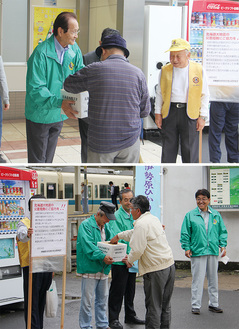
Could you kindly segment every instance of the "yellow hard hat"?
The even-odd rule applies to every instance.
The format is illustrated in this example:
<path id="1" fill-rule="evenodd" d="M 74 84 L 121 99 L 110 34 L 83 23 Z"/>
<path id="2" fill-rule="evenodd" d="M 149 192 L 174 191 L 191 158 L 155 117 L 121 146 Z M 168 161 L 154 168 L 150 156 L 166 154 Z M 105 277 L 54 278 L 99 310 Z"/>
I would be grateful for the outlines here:
<path id="1" fill-rule="evenodd" d="M 172 43 L 170 48 L 166 51 L 164 52 L 173 51 L 177 51 L 186 50 L 190 51 L 190 43 L 187 41 L 181 38 L 176 39 L 172 40 Z"/>

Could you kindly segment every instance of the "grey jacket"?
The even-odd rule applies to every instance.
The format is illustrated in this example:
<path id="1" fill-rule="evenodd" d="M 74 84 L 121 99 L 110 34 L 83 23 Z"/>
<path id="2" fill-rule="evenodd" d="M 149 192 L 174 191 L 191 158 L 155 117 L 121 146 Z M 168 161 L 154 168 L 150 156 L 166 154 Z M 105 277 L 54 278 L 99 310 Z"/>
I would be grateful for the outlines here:
<path id="1" fill-rule="evenodd" d="M 0 96 L 2 99 L 3 104 L 9 104 L 9 94 L 7 82 L 5 73 L 3 63 L 1 55 L 0 57 Z"/>

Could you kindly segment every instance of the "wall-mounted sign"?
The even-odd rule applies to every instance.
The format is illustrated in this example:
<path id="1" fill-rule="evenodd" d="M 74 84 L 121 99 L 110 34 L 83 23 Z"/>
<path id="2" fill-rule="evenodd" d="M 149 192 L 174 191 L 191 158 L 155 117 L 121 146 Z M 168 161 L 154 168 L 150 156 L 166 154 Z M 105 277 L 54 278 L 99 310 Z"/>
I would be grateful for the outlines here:
<path id="1" fill-rule="evenodd" d="M 208 79 L 208 84 L 212 86 L 238 86 L 239 84 L 239 30 L 228 30 L 208 29 L 204 30 L 203 49 L 203 65 L 206 70 Z"/>
<path id="2" fill-rule="evenodd" d="M 212 207 L 222 209 L 239 209 L 239 167 L 210 167 L 210 183 L 211 205 Z"/>
<path id="3" fill-rule="evenodd" d="M 34 26 L 33 45 L 33 49 L 40 43 L 49 38 L 53 33 L 53 24 L 57 16 L 62 12 L 66 11 L 70 12 L 74 12 L 74 9 L 65 8 L 47 7 L 34 7 Z"/>

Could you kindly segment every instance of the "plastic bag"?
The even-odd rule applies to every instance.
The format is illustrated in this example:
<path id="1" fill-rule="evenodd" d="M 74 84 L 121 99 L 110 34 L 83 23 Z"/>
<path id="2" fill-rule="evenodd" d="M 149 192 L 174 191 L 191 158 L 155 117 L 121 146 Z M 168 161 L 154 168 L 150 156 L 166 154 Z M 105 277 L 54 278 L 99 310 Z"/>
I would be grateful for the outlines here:
<path id="1" fill-rule="evenodd" d="M 49 289 L 46 293 L 46 304 L 45 313 L 46 317 L 56 317 L 58 305 L 58 297 L 57 293 L 56 284 L 54 280 L 53 279 L 51 285 Z"/>

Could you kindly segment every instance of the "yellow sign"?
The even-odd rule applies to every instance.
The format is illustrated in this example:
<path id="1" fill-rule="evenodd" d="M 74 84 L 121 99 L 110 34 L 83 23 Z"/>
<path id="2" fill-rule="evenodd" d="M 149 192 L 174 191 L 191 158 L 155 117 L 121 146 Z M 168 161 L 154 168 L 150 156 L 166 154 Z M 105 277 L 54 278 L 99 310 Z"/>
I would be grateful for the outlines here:
<path id="1" fill-rule="evenodd" d="M 70 12 L 74 12 L 74 9 L 61 8 L 49 7 L 34 7 L 34 25 L 33 46 L 33 50 L 40 43 L 42 42 L 51 36 L 53 32 L 53 24 L 57 16 L 62 12 L 66 11 Z"/>

